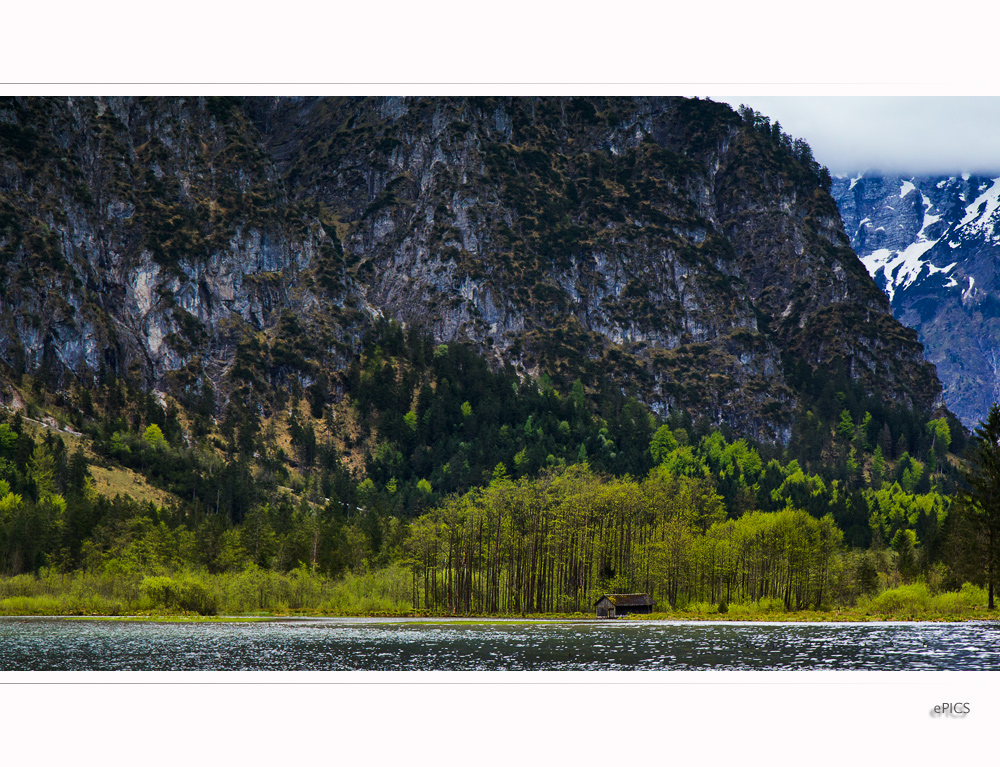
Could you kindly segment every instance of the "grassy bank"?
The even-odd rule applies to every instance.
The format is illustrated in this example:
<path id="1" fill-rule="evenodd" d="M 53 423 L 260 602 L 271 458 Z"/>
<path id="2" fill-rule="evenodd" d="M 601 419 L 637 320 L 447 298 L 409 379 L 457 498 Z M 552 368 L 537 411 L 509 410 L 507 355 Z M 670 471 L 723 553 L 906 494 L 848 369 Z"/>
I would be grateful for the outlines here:
<path id="1" fill-rule="evenodd" d="M 201 571 L 186 571 L 157 575 L 130 573 L 87 573 L 23 575 L 0 579 L 0 615 L 66 615 L 70 616 L 189 615 L 211 616 L 226 615 L 405 615 L 410 613 L 410 573 L 398 567 L 360 575 L 348 574 L 336 581 L 317 575 L 305 568 L 282 573 L 249 567 L 238 573 L 211 574 Z"/>
<path id="2" fill-rule="evenodd" d="M 787 621 L 877 621 L 886 620 L 953 621 L 1000 618 L 997 610 L 989 611 L 986 589 L 967 583 L 959 591 L 932 593 L 924 583 L 917 583 L 888 589 L 873 597 L 861 597 L 855 605 L 819 610 L 786 610 L 783 601 L 775 599 L 765 599 L 749 604 L 721 604 L 693 603 L 683 609 L 633 617 L 633 619 L 672 620 Z"/>
<path id="3" fill-rule="evenodd" d="M 302 568 L 284 574 L 250 566 L 239 573 L 214 574 L 192 570 L 156 575 L 122 572 L 56 574 L 51 572 L 0 579 L 0 616 L 129 616 L 219 619 L 223 616 L 270 617 L 293 616 L 365 616 L 441 618 L 456 617 L 481 622 L 497 618 L 579 620 L 594 619 L 591 613 L 554 613 L 502 616 L 473 616 L 415 608 L 411 605 L 411 573 L 398 565 L 374 572 L 346 575 L 334 581 Z M 631 620 L 764 621 L 868 621 L 891 620 L 953 621 L 997 618 L 997 611 L 988 611 L 986 590 L 968 583 L 960 591 L 934 593 L 923 583 L 890 588 L 873 597 L 862 597 L 855 605 L 818 610 L 786 610 L 782 600 L 765 599 L 758 602 L 725 604 L 694 603 L 646 616 L 631 616 Z"/>

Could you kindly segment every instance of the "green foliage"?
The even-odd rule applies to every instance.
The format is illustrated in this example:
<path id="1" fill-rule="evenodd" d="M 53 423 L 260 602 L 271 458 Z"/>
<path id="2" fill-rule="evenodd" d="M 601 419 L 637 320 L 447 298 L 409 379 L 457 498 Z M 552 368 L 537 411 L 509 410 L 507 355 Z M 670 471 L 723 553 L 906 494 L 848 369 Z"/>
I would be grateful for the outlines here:
<path id="1" fill-rule="evenodd" d="M 855 438 L 855 427 L 849 411 L 845 409 L 841 412 L 837 430 L 838 437 L 845 443 L 850 443 Z"/>
<path id="2" fill-rule="evenodd" d="M 17 440 L 17 434 L 11 428 L 9 424 L 5 423 L 0 423 L 0 456 L 7 456 L 13 449 Z"/>
<path id="3" fill-rule="evenodd" d="M 995 588 L 1000 572 L 1000 405 L 994 403 L 985 419 L 975 431 L 966 451 L 968 463 L 964 476 L 965 486 L 961 489 L 957 501 L 958 510 L 965 525 L 971 531 L 974 541 L 968 556 L 978 561 L 980 572 L 985 572 L 989 593 L 989 609 L 995 609 Z"/>
<path id="4" fill-rule="evenodd" d="M 930 603 L 931 595 L 925 584 L 920 583 L 886 590 L 873 599 L 870 604 L 870 611 L 874 613 L 897 616 L 904 616 L 921 614 L 927 611 Z"/>
<path id="5" fill-rule="evenodd" d="M 880 486 L 885 476 L 886 468 L 886 464 L 883 452 L 881 446 L 877 445 L 874 451 L 872 459 L 872 485 L 876 490 Z"/>
<path id="6" fill-rule="evenodd" d="M 0 520 L 10 521 L 18 511 L 22 508 L 23 500 L 21 496 L 11 492 L 5 481 L 1 489 L 6 492 L 0 493 Z"/>
<path id="7" fill-rule="evenodd" d="M 875 490 L 865 490 L 862 495 L 867 506 L 869 523 L 875 540 L 883 545 L 893 545 L 901 531 L 913 532 L 912 543 L 916 547 L 922 536 L 929 545 L 935 541 L 951 507 L 950 499 L 937 493 L 919 494 L 908 493 L 898 482 Z"/>
<path id="8" fill-rule="evenodd" d="M 952 439 L 950 427 L 946 418 L 939 418 L 928 422 L 927 427 L 934 439 L 934 444 L 939 453 L 944 453 L 950 447 Z"/>
<path id="9" fill-rule="evenodd" d="M 931 598 L 930 605 L 931 609 L 941 614 L 967 614 L 977 609 L 981 610 L 987 606 L 988 600 L 986 589 L 970 583 L 964 583 L 958 592 L 945 592 L 936 594 Z"/>
<path id="10" fill-rule="evenodd" d="M 0 448 L 9 460 L 0 482 L 0 566 L 7 572 L 41 572 L 46 566 L 63 571 L 81 590 L 74 595 L 49 585 L 0 599 L 0 611 L 97 612 L 276 612 L 304 609 L 349 613 L 430 611 L 507 613 L 586 610 L 601 590 L 648 590 L 665 605 L 727 607 L 729 617 L 773 614 L 853 602 L 891 615 L 921 609 L 932 615 L 939 585 L 928 586 L 932 602 L 866 603 L 885 585 L 922 581 L 939 584 L 948 574 L 934 563 L 949 516 L 946 498 L 936 493 L 909 493 L 898 483 L 848 494 L 841 483 L 807 471 L 796 461 L 765 460 L 751 444 L 710 431 L 691 440 L 678 422 L 647 429 L 643 453 L 651 459 L 658 443 L 661 461 L 640 480 L 597 473 L 590 466 L 567 463 L 532 474 L 533 441 L 548 431 L 569 439 L 580 433 L 580 404 L 543 383 L 546 393 L 522 385 L 519 389 L 561 408 L 552 419 L 540 408 L 504 426 L 518 475 L 509 478 L 503 460 L 481 473 L 490 482 L 459 496 L 437 496 L 433 478 L 418 477 L 409 488 L 396 477 L 343 484 L 345 500 L 306 502 L 317 491 L 304 488 L 298 501 L 246 479 L 253 491 L 239 517 L 192 504 L 185 509 L 160 509 L 123 498 L 110 501 L 86 492 L 85 462 L 70 485 L 70 460 L 58 442 L 7 437 Z M 109 431 L 121 459 L 149 464 L 157 472 L 185 455 L 185 448 L 147 439 L 145 431 Z M 860 512 L 874 540 L 891 549 L 860 554 L 845 551 L 838 519 L 851 519 Z M 412 430 L 403 417 L 431 412 L 434 399 L 418 389 L 417 406 L 398 410 L 401 439 L 419 436 L 434 420 L 417 417 Z M 220 510 L 225 487 L 244 470 L 236 456 L 231 464 L 213 464 Z M 479 418 L 487 400 L 453 397 L 452 423 L 460 434 L 466 426 L 460 402 L 468 402 Z M 408 525 L 393 516 L 407 493 L 416 508 L 439 504 Z M 378 464 L 406 471 L 399 446 L 375 450 Z M 605 426 L 598 428 L 594 452 L 620 450 Z M 462 377 L 449 367 L 435 388 Z M 963 597 L 952 596 L 949 609 L 961 609 Z M 436 358 L 445 365 L 455 350 Z"/>
<path id="11" fill-rule="evenodd" d="M 51 450 L 46 444 L 40 443 L 35 446 L 28 468 L 29 477 L 33 480 L 38 500 L 55 494 L 56 462 Z"/>
<path id="12" fill-rule="evenodd" d="M 411 585 L 409 572 L 397 566 L 359 575 L 347 573 L 341 578 L 334 580 L 315 574 L 306 568 L 298 568 L 287 573 L 267 571 L 251 565 L 240 571 L 217 575 L 195 570 L 180 570 L 170 575 L 104 574 L 77 572 L 67 575 L 45 570 L 36 576 L 25 575 L 0 579 L 0 615 L 102 615 L 155 614 L 244 615 L 256 613 L 281 614 L 304 611 L 345 615 L 360 614 L 407 614 L 410 610 Z"/>
<path id="13" fill-rule="evenodd" d="M 916 558 L 916 550 L 917 540 L 916 533 L 910 529 L 901 529 L 894 535 L 890 545 L 897 554 L 897 568 L 904 583 L 910 582 L 916 574 L 917 563 Z"/>
<path id="14" fill-rule="evenodd" d="M 966 582 L 958 591 L 934 593 L 927 584 L 919 582 L 887 589 L 872 598 L 861 598 L 856 606 L 861 614 L 876 617 L 883 617 L 919 619 L 938 618 L 965 618 L 987 608 L 987 590 Z"/>
<path id="15" fill-rule="evenodd" d="M 902 488 L 909 493 L 914 493 L 917 489 L 924 474 L 924 465 L 920 462 L 912 458 L 908 452 L 904 452 L 897 463 L 896 474 L 897 480 Z"/>
<path id="16" fill-rule="evenodd" d="M 384 487 L 392 476 L 397 480 L 397 501 L 405 514 L 415 513 L 421 500 L 416 483 L 425 478 L 437 492 L 461 492 L 488 480 L 494 466 L 501 462 L 519 476 L 532 476 L 553 463 L 586 460 L 601 470 L 617 473 L 648 471 L 653 462 L 649 449 L 652 430 L 649 411 L 630 398 L 611 396 L 596 402 L 587 398 L 583 385 L 575 386 L 567 397 L 548 379 L 521 381 L 511 370 L 491 371 L 483 359 L 463 344 L 434 345 L 430 339 L 415 332 L 404 334 L 398 326 L 386 323 L 375 328 L 367 339 L 361 360 L 346 372 L 346 390 L 356 405 L 362 433 L 377 432 L 380 443 L 373 448 L 365 469 L 376 485 Z"/>
<path id="17" fill-rule="evenodd" d="M 156 424 L 150 424 L 145 430 L 143 434 L 143 438 L 148 446 L 156 451 L 167 447 L 167 442 L 160 427 Z"/>
<path id="18" fill-rule="evenodd" d="M 676 448 L 665 455 L 661 457 L 661 465 L 670 473 L 683 476 L 706 476 L 709 468 L 697 457 L 693 448 L 685 446 Z"/>
<path id="19" fill-rule="evenodd" d="M 418 423 L 416 412 L 413 410 L 409 410 L 404 417 L 404 422 L 407 428 L 412 432 L 416 432 Z"/>
<path id="20" fill-rule="evenodd" d="M 657 430 L 650 445 L 650 452 L 652 456 L 654 464 L 659 464 L 663 462 L 669 453 L 679 447 L 678 443 L 671 430 L 667 425 L 662 425 Z"/>
<path id="21" fill-rule="evenodd" d="M 526 612 L 582 609 L 603 592 L 646 590 L 671 604 L 701 600 L 727 604 L 746 599 L 779 599 L 786 609 L 829 602 L 835 562 L 843 537 L 829 516 L 818 521 L 802 511 L 789 509 L 776 513 L 753 512 L 736 520 L 726 520 L 722 500 L 704 479 L 674 475 L 661 464 L 642 482 L 599 479 L 586 467 L 569 467 L 537 480 L 495 480 L 487 490 L 452 499 L 411 525 L 406 547 L 415 577 L 422 583 L 417 601 L 427 608 L 480 612 Z M 464 560 L 460 573 L 449 569 L 472 539 L 481 553 L 479 561 Z M 518 530 L 513 552 L 498 558 L 509 531 Z M 545 567 L 544 571 L 516 567 L 518 561 Z M 482 590 L 454 587 L 480 582 Z M 765 577 L 748 576 L 750 572 L 767 573 Z"/>
<path id="22" fill-rule="evenodd" d="M 176 609 L 186 612 L 193 612 L 203 615 L 214 615 L 217 611 L 217 605 L 212 595 L 204 584 L 193 578 L 178 580 L 165 576 L 146 576 L 139 585 L 140 594 L 151 604 L 152 609 L 169 611 Z"/>
<path id="23" fill-rule="evenodd" d="M 381 613 L 393 615 L 406 614 L 414 607 L 412 603 L 412 577 L 408 570 L 398 565 L 393 565 L 381 571 L 359 574 L 348 573 L 329 590 L 328 595 L 316 610 L 321 613 L 340 615 L 368 615 Z"/>

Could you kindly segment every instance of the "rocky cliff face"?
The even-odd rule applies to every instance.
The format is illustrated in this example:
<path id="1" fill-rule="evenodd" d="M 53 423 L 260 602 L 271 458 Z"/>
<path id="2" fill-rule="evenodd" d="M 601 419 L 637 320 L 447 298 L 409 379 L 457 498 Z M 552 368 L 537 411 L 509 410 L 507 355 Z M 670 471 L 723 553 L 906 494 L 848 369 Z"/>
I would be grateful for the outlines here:
<path id="1" fill-rule="evenodd" d="M 317 199 L 343 227 L 344 248 L 370 301 L 401 322 L 423 324 L 440 340 L 468 339 L 493 358 L 533 374 L 550 373 L 567 386 L 578 376 L 589 386 L 608 374 L 620 385 L 638 388 L 643 398 L 661 413 L 678 406 L 709 410 L 714 420 L 751 415 L 763 426 L 762 408 L 785 409 L 792 396 L 783 386 L 775 347 L 758 330 L 752 303 L 737 275 L 730 246 L 716 231 L 714 203 L 709 185 L 714 166 L 709 156 L 695 160 L 660 144 L 653 133 L 669 138 L 664 104 L 623 102 L 607 105 L 617 111 L 602 114 L 587 100 L 389 100 L 277 104 L 270 143 L 297 197 Z M 733 127 L 723 120 L 707 149 L 712 153 Z"/>
<path id="2" fill-rule="evenodd" d="M 790 366 L 797 381 L 841 372 L 872 392 L 909 406 L 932 407 L 940 389 L 932 368 L 923 362 L 915 335 L 894 321 L 887 304 L 851 250 L 835 205 L 806 161 L 798 161 L 788 147 L 721 104 L 677 99 L 377 99 L 257 102 L 256 118 L 296 198 L 318 200 L 342 226 L 344 245 L 371 300 L 402 321 L 427 324 L 439 339 L 468 338 L 499 360 L 589 384 L 608 372 L 662 413 L 678 407 L 692 409 L 761 436 L 778 434 L 796 397 L 784 376 Z"/>
<path id="3" fill-rule="evenodd" d="M 281 178 L 262 149 L 255 129 L 235 103 L 224 99 L 82 99 L 11 99 L 0 105 L 0 266 L 4 288 L 0 300 L 0 357 L 13 373 L 41 371 L 64 384 L 68 375 L 91 381 L 102 369 L 139 378 L 150 386 L 166 386 L 171 376 L 190 385 L 206 373 L 218 379 L 230 367 L 238 339 L 274 326 L 281 312 L 289 309 L 306 316 L 328 306 L 343 306 L 346 277 L 337 266 L 334 245 L 314 215 L 287 200 Z M 324 272 L 326 288 L 315 282 L 317 271 Z"/>
<path id="4" fill-rule="evenodd" d="M 918 330 L 928 360 L 934 363 L 943 382 L 945 402 L 967 426 L 974 427 L 1000 395 L 1000 303 L 995 299 L 1000 287 L 996 261 L 1000 255 L 1000 180 L 969 175 L 900 178 L 864 172 L 855 177 L 836 179 L 832 188 L 854 248 L 873 277 L 891 300 L 894 314 L 903 323 Z"/>
<path id="5" fill-rule="evenodd" d="M 875 395 L 908 406 L 930 408 L 940 387 L 912 332 L 900 326 L 849 247 L 834 204 L 808 161 L 722 104 L 676 99 L 386 99 L 81 99 L 9 100 L 0 105 L 0 255 L 6 288 L 0 298 L 0 355 L 10 370 L 93 377 L 103 368 L 139 376 L 152 387 L 196 387 L 206 374 L 224 387 L 242 342 L 265 387 L 286 374 L 308 379 L 337 371 L 349 357 L 366 317 L 382 315 L 430 330 L 438 341 L 467 340 L 496 362 L 569 383 L 630 389 L 661 414 L 680 407 L 762 439 L 783 439 L 798 395 L 825 375 L 844 375 Z"/>

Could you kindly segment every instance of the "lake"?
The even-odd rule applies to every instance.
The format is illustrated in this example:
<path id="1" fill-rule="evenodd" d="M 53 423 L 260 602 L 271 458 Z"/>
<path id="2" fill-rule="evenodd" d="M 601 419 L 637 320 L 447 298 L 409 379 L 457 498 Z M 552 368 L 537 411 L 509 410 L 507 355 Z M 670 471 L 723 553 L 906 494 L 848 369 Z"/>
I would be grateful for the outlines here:
<path id="1" fill-rule="evenodd" d="M 897 623 L 775 624 L 599 621 L 587 622 L 497 622 L 474 624 L 455 620 L 353 619 L 294 619 L 251 622 L 208 622 L 174 623 L 69 620 L 56 618 L 0 618 L 0 670 L 312 670 L 463 670 L 790 670 L 813 669 L 887 670 L 992 670 L 1000 667 L 1000 626 L 994 623 Z"/>

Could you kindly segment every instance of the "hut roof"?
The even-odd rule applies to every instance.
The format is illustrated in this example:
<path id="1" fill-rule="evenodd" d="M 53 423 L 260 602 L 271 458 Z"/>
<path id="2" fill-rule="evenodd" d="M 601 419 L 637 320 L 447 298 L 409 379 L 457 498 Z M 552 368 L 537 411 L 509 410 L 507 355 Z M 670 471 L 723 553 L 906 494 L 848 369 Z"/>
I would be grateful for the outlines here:
<path id="1" fill-rule="evenodd" d="M 637 594 L 606 594 L 602 595 L 601 599 L 607 598 L 617 607 L 626 607 L 653 606 L 655 603 L 651 596 L 645 593 Z M 602 601 L 599 598 L 598 602 Z"/>

